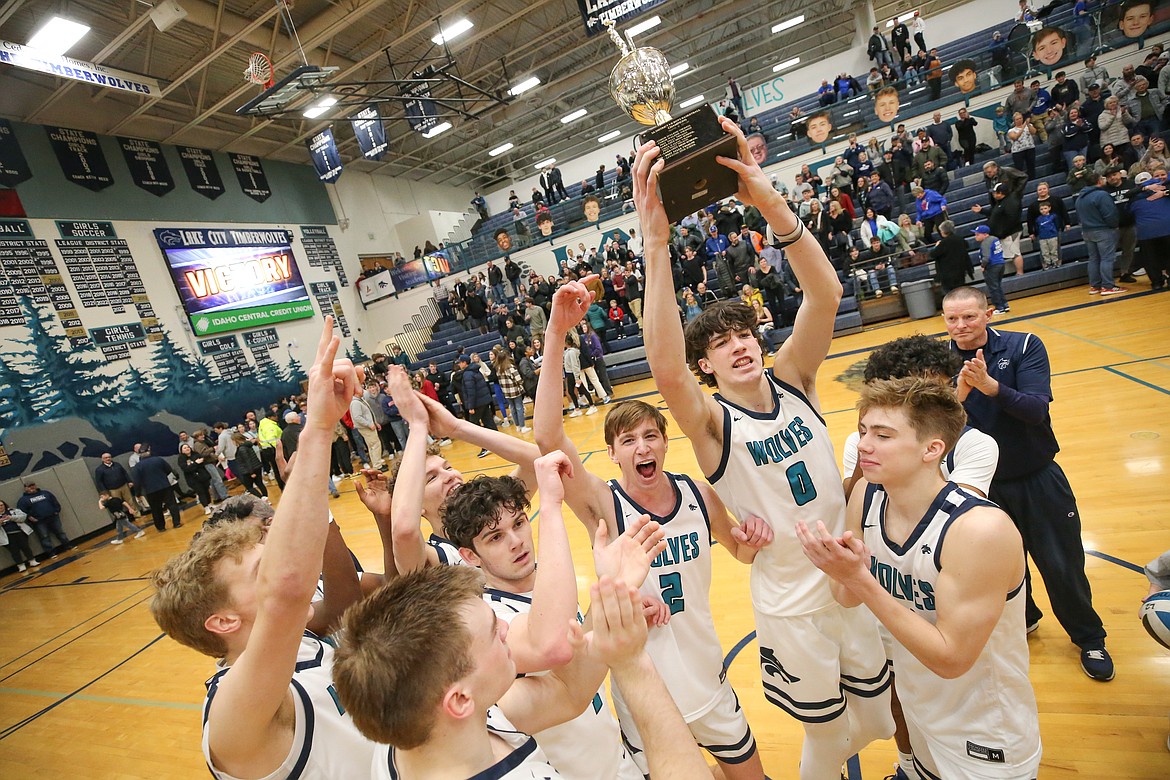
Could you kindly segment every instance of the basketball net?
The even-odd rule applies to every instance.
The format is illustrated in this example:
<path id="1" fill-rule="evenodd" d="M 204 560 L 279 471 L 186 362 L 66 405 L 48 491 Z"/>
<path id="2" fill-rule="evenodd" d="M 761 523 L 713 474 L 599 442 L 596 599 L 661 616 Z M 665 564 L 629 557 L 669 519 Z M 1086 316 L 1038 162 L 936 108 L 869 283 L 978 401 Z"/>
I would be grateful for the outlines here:
<path id="1" fill-rule="evenodd" d="M 260 52 L 254 52 L 249 58 L 247 67 L 243 74 L 247 81 L 254 84 L 261 85 L 266 89 L 271 88 L 274 84 L 274 73 L 271 61 L 266 55 Z"/>

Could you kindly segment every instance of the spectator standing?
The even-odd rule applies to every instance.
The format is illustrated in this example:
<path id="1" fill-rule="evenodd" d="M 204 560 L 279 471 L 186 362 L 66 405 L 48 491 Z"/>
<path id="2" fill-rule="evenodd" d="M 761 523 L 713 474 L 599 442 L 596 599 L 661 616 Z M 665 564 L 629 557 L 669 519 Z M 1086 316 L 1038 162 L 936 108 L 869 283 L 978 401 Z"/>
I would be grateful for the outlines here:
<path id="1" fill-rule="evenodd" d="M 166 530 L 166 522 L 165 513 L 169 510 L 173 527 L 178 528 L 182 526 L 179 506 L 175 497 L 173 487 L 177 478 L 169 463 L 164 458 L 152 456 L 150 446 L 144 445 L 140 452 L 140 460 L 132 470 L 132 476 L 135 483 L 139 485 L 149 505 L 155 527 L 161 532 Z"/>
<path id="2" fill-rule="evenodd" d="M 939 226 L 940 239 L 930 251 L 930 258 L 935 264 L 935 274 L 944 295 L 951 290 L 963 285 L 968 277 L 973 278 L 973 269 L 966 242 L 956 234 L 954 222 L 945 219 Z"/>
<path id="3" fill-rule="evenodd" d="M 486 201 L 480 193 L 476 191 L 471 203 L 478 213 L 480 224 L 489 218 Z"/>
<path id="4" fill-rule="evenodd" d="M 1161 130 L 1161 121 L 1166 103 L 1166 96 L 1158 88 L 1150 88 L 1148 79 L 1138 76 L 1134 80 L 1133 88 L 1127 98 L 1127 106 L 1131 115 L 1138 120 L 1134 131 L 1141 132 L 1148 137 L 1158 134 Z M 1122 99 L 1126 98 L 1115 90 L 1115 95 Z"/>
<path id="5" fill-rule="evenodd" d="M 879 27 L 875 25 L 872 29 L 872 33 L 868 43 L 867 52 L 869 59 L 873 61 L 876 66 L 889 65 L 893 65 L 894 61 L 889 41 L 885 37 L 880 31 Z"/>
<path id="6" fill-rule="evenodd" d="M 1019 195 L 1004 184 L 996 184 L 991 191 L 991 200 L 986 215 L 991 234 L 1001 240 L 1004 256 L 1012 260 L 1017 275 L 1023 275 L 1023 261 L 1020 245 L 1022 230 L 1022 204 Z M 976 213 L 981 213 L 986 208 L 977 203 L 971 210 Z"/>
<path id="7" fill-rule="evenodd" d="M 466 355 L 461 355 L 456 361 L 461 387 L 461 399 L 468 421 L 490 430 L 497 430 L 493 409 L 493 393 L 479 369 L 469 367 L 471 362 Z M 486 457 L 488 451 L 482 447 L 477 457 Z"/>
<path id="8" fill-rule="evenodd" d="M 132 493 L 133 484 L 127 471 L 120 463 L 114 461 L 110 453 L 102 453 L 99 465 L 95 468 L 94 477 L 99 492 L 104 491 L 121 498 L 128 504 L 137 504 Z"/>
<path id="9" fill-rule="evenodd" d="M 28 566 L 36 566 L 40 564 L 33 554 L 29 542 L 29 538 L 34 532 L 32 528 L 27 522 L 27 516 L 23 511 L 9 507 L 6 502 L 0 500 L 0 544 L 7 548 L 19 572 L 25 572 Z"/>
<path id="10" fill-rule="evenodd" d="M 37 536 L 45 555 L 55 559 L 58 551 L 51 541 L 54 536 L 63 550 L 72 550 L 77 548 L 66 535 L 63 529 L 60 516 L 61 506 L 55 495 L 48 491 L 40 489 L 35 482 L 29 482 L 24 485 L 23 494 L 17 503 L 17 509 L 27 515 L 27 523 L 31 525 Z"/>
<path id="11" fill-rule="evenodd" d="M 1136 234 L 1141 246 L 1141 258 L 1153 291 L 1167 289 L 1167 284 L 1170 280 L 1170 199 L 1166 185 L 1166 169 L 1160 166 L 1153 177 L 1144 172 L 1138 175 L 1136 181 L 1142 188 L 1134 193 L 1130 208 L 1136 223 Z"/>
<path id="12" fill-rule="evenodd" d="M 1094 170 L 1085 175 L 1088 186 L 1077 195 L 1075 209 L 1082 227 L 1082 235 L 1088 251 L 1089 293 L 1108 295 L 1124 292 L 1122 288 L 1116 286 L 1113 281 L 1113 268 L 1118 238 L 1119 217 L 1117 208 L 1110 194 L 1102 187 L 1103 177 Z"/>
<path id="13" fill-rule="evenodd" d="M 1068 79 L 1065 71 L 1058 71 L 1055 77 L 1057 83 L 1052 87 L 1051 95 L 1053 104 L 1064 106 L 1071 106 L 1079 100 L 1080 96 L 1080 90 L 1076 82 L 1072 79 Z"/>
<path id="14" fill-rule="evenodd" d="M 933 122 L 926 127 L 926 132 L 935 145 L 941 148 L 945 155 L 949 164 L 952 154 L 952 147 L 951 145 L 953 130 L 950 124 L 942 120 L 941 112 L 937 111 L 933 113 Z"/>
<path id="15" fill-rule="evenodd" d="M 1082 85 L 1087 92 L 1093 83 L 1097 83 L 1101 89 L 1110 82 L 1110 77 L 1107 69 L 1103 66 L 1097 66 L 1097 59 L 1095 55 L 1090 54 L 1084 62 L 1085 68 L 1079 76 Z"/>
<path id="16" fill-rule="evenodd" d="M 1055 268 L 1061 266 L 1060 247 L 1060 234 L 1066 227 L 1058 214 L 1053 213 L 1052 204 L 1047 202 L 1040 205 L 1036 223 L 1035 234 L 1039 242 L 1043 269 Z"/>
<path id="17" fill-rule="evenodd" d="M 1045 346 L 1035 334 L 1005 332 L 989 327 L 990 313 L 983 295 L 970 287 L 953 291 L 943 302 L 944 320 L 954 348 L 965 361 L 957 381 L 957 394 L 967 412 L 969 425 L 995 438 L 1001 456 L 987 497 L 1009 514 L 1020 529 L 1026 551 L 1041 574 L 1057 619 L 1075 644 L 1080 647 L 1082 668 L 1091 679 L 1107 681 L 1114 677 L 1114 665 L 1105 647 L 1106 631 L 1092 605 L 1091 589 L 1084 571 L 1085 555 L 1080 531 L 1081 522 L 1074 495 L 1067 478 L 1054 459 L 1059 447 L 1052 426 L 1050 407 L 1052 399 L 1051 370 Z M 1024 578 L 1029 585 L 1025 623 L 1033 631 L 1042 615 L 1030 595 L 1030 579 Z"/>
<path id="18" fill-rule="evenodd" d="M 1025 169 L 1029 179 L 1035 179 L 1035 143 L 1033 138 L 1031 126 L 1026 123 L 1022 113 L 1016 112 L 1013 116 L 1013 126 L 1008 130 L 1007 135 L 1015 167 Z"/>
<path id="19" fill-rule="evenodd" d="M 924 241 L 928 243 L 933 242 L 933 232 L 936 225 L 947 218 L 947 203 L 945 197 L 933 190 L 927 190 L 920 186 L 916 186 L 913 190 L 917 214 L 917 222 L 922 228 Z"/>
<path id="20" fill-rule="evenodd" d="M 911 52 L 910 37 L 910 31 L 906 24 L 900 20 L 896 20 L 895 24 L 891 32 L 891 42 L 895 50 L 897 50 L 899 62 L 905 61 Z"/>
<path id="21" fill-rule="evenodd" d="M 1078 108 L 1074 107 L 1069 109 L 1061 131 L 1063 136 L 1062 155 L 1067 166 L 1071 167 L 1072 159 L 1079 155 L 1087 155 L 1090 142 L 1091 123 L 1081 116 Z"/>
<path id="22" fill-rule="evenodd" d="M 1027 213 L 1026 220 L 1031 235 L 1036 235 L 1036 218 L 1040 215 L 1040 206 L 1047 204 L 1051 207 L 1051 211 L 1059 217 L 1061 222 L 1066 228 L 1071 225 L 1069 213 L 1063 199 L 1051 196 L 1049 183 L 1042 181 L 1037 185 L 1036 200 L 1029 205 Z"/>
<path id="23" fill-rule="evenodd" d="M 731 102 L 734 106 L 738 115 L 742 117 L 745 113 L 745 111 L 741 89 L 737 81 L 732 77 L 728 77 L 727 82 L 727 86 L 725 89 L 726 99 Z"/>
<path id="24" fill-rule="evenodd" d="M 959 144 L 963 151 L 963 161 L 969 165 L 974 163 L 977 143 L 976 135 L 974 129 L 979 123 L 970 115 L 966 108 L 959 108 L 958 117 L 955 123 Z"/>
<path id="25" fill-rule="evenodd" d="M 942 85 L 943 67 L 936 50 L 932 49 L 929 54 L 926 60 L 927 64 L 926 77 L 927 83 L 930 89 L 932 102 L 940 99 Z M 916 40 L 920 37 L 920 33 L 915 33 Z"/>
<path id="26" fill-rule="evenodd" d="M 1137 281 L 1132 274 L 1134 267 L 1134 252 L 1137 242 L 1135 215 L 1130 206 L 1132 199 L 1137 192 L 1127 178 L 1125 169 L 1117 165 L 1102 170 L 1105 180 L 1103 186 L 1113 199 L 1118 210 L 1119 222 L 1119 236 L 1120 262 L 1116 269 L 1119 281 L 1125 283 L 1133 283 Z M 1150 254 L 1144 252 L 1143 263 Z"/>
<path id="27" fill-rule="evenodd" d="M 979 245 L 984 280 L 996 314 L 1004 314 L 1010 310 L 1002 290 L 1002 280 L 1005 268 L 1005 258 L 1001 240 L 992 234 L 991 229 L 986 225 L 980 225 L 973 230 L 975 238 Z"/>
<path id="28" fill-rule="evenodd" d="M 915 11 L 912 19 L 910 23 L 910 30 L 913 35 L 913 39 L 920 51 L 927 51 L 927 47 L 924 39 L 924 35 L 926 28 L 926 24 L 919 11 Z"/>

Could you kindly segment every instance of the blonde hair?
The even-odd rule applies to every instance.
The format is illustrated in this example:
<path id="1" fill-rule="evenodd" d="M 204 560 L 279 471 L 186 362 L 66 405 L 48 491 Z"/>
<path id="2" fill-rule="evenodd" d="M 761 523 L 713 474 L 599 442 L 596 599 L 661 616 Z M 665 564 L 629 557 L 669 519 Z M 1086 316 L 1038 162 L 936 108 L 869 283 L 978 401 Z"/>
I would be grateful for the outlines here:
<path id="1" fill-rule="evenodd" d="M 158 626 L 174 640 L 201 653 L 217 658 L 225 656 L 228 649 L 223 637 L 208 630 L 203 624 L 218 610 L 231 604 L 229 588 L 218 572 L 220 562 L 228 558 L 239 564 L 245 553 L 260 543 L 262 528 L 252 523 L 225 523 L 204 530 L 193 539 L 188 549 L 172 558 L 151 574 L 151 583 L 156 591 L 150 602 L 150 610 Z"/>
<path id="2" fill-rule="evenodd" d="M 937 379 L 918 375 L 892 379 L 874 380 L 863 385 L 858 403 L 859 417 L 863 417 L 870 409 L 881 408 L 901 409 L 920 440 L 939 438 L 945 443 L 948 452 L 953 448 L 961 435 L 967 420 L 965 410 L 950 385 Z"/>

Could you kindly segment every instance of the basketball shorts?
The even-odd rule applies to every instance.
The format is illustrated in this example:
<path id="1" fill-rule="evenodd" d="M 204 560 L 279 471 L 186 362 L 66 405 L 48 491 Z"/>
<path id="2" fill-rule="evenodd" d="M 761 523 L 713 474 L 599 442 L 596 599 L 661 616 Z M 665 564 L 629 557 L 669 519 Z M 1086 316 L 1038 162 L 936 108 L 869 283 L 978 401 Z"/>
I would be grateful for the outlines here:
<path id="1" fill-rule="evenodd" d="M 1005 261 L 1010 262 L 1016 256 L 1021 254 L 1020 249 L 1021 233 L 1017 232 L 1010 236 L 1001 238 L 1001 247 Z"/>
<path id="2" fill-rule="evenodd" d="M 834 604 L 815 613 L 792 617 L 779 617 L 756 612 L 756 620 L 762 678 L 765 696 L 769 701 L 801 722 L 811 724 L 829 722 L 845 713 L 847 706 L 846 694 L 871 698 L 886 694 L 892 679 L 886 652 L 878 631 L 878 622 L 865 606 L 848 609 Z"/>
<path id="3" fill-rule="evenodd" d="M 687 724 L 697 743 L 721 763 L 736 764 L 745 762 L 756 753 L 756 743 L 738 699 L 730 683 L 724 680 L 720 687 L 713 706 L 697 718 Z M 650 774 L 644 750 L 644 744 L 631 716 L 619 707 L 618 712 L 623 741 L 641 771 L 645 774 Z"/>
<path id="4" fill-rule="evenodd" d="M 1032 780 L 1037 777 L 1041 756 L 1040 744 L 1037 738 L 1035 753 L 1026 760 L 1008 763 L 1009 756 L 1002 751 L 974 744 L 960 735 L 952 735 L 948 738 L 926 737 L 911 716 L 907 715 L 906 722 L 913 750 L 915 768 L 924 780 L 942 780 L 952 778 L 962 778 L 966 780 Z"/>

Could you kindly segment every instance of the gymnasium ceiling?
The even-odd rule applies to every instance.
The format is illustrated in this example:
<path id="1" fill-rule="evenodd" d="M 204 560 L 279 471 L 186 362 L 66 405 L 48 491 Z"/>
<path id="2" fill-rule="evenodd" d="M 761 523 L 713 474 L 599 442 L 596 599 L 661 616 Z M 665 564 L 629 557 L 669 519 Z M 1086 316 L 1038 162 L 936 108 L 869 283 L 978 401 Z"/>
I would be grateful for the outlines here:
<path id="1" fill-rule="evenodd" d="M 331 81 L 360 81 L 390 78 L 386 50 L 401 68 L 430 52 L 440 14 L 446 24 L 465 16 L 476 26 L 450 43 L 460 77 L 490 92 L 503 91 L 527 75 L 539 75 L 542 85 L 491 109 L 475 120 L 457 119 L 452 130 L 427 140 L 399 120 L 385 124 L 392 151 L 378 163 L 361 159 L 351 131 L 341 121 L 333 124 L 344 164 L 356 170 L 446 184 L 485 187 L 531 176 L 533 163 L 550 156 L 565 160 L 590 154 L 599 148 L 598 137 L 611 130 L 633 133 L 637 127 L 608 96 L 607 79 L 618 53 L 606 36 L 587 37 L 577 4 L 572 0 L 295 0 L 290 13 L 310 63 L 340 67 Z M 251 52 L 270 52 L 278 78 L 301 61 L 272 0 L 179 0 L 189 16 L 163 34 L 149 20 L 150 5 L 143 0 L 0 0 L 0 39 L 24 44 L 45 19 L 59 13 L 93 28 L 66 56 L 151 76 L 163 84 L 162 99 L 146 98 L 0 64 L 0 115 L 12 119 L 204 147 L 302 163 L 309 162 L 304 140 L 330 124 L 327 118 L 307 120 L 297 112 L 277 120 L 236 116 L 235 109 L 260 92 L 241 77 Z M 663 22 L 636 40 L 663 50 L 672 64 L 687 62 L 691 69 L 677 78 L 677 102 L 698 94 L 718 100 L 730 74 L 746 87 L 772 78 L 772 65 L 799 55 L 802 66 L 845 50 L 853 38 L 852 0 L 671 0 L 632 22 L 658 13 Z M 875 0 L 879 21 L 917 7 L 928 17 L 965 0 Z M 770 26 L 802 12 L 806 23 L 774 36 Z M 559 118 L 584 106 L 587 118 L 565 125 Z M 515 148 L 493 159 L 487 152 L 507 141 Z"/>

